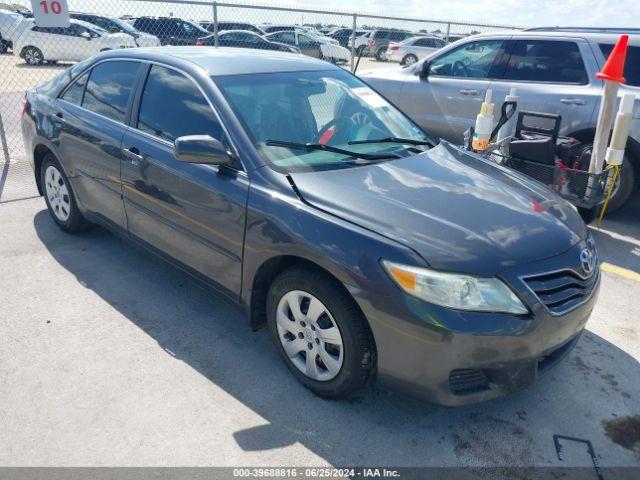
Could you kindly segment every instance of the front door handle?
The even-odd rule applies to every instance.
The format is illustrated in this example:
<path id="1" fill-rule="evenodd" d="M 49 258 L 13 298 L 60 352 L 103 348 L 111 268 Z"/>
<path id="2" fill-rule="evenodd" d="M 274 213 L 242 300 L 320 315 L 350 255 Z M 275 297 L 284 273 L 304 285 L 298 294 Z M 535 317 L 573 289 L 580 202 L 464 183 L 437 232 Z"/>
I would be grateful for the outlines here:
<path id="1" fill-rule="evenodd" d="M 479 93 L 480 92 L 476 89 L 461 89 L 459 92 L 464 95 L 468 95 L 477 96 Z"/>
<path id="2" fill-rule="evenodd" d="M 136 147 L 129 147 L 131 148 L 126 148 L 122 149 L 122 151 L 123 155 L 129 159 L 134 165 L 144 162 L 144 158 Z"/>
<path id="3" fill-rule="evenodd" d="M 586 101 L 583 100 L 578 98 L 562 98 L 560 101 L 561 103 L 571 105 L 580 105 L 578 106 L 586 105 Z"/>

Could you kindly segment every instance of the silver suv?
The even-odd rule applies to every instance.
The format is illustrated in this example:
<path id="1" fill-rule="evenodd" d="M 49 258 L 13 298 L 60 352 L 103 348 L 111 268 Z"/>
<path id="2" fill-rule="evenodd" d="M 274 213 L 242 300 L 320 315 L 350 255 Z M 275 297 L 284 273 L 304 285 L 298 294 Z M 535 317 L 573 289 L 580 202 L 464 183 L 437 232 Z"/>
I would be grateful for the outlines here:
<path id="1" fill-rule="evenodd" d="M 457 144 L 462 142 L 464 131 L 473 125 L 487 88 L 492 88 L 495 103 L 503 99 L 513 86 L 519 96 L 519 109 L 558 114 L 562 116 L 561 135 L 575 137 L 586 144 L 592 142 L 596 124 L 603 82 L 595 76 L 602 66 L 621 32 L 599 31 L 592 29 L 555 29 L 551 28 L 495 34 L 484 34 L 462 39 L 438 51 L 410 67 L 364 72 L 360 74 L 363 79 L 391 100 L 423 128 L 433 134 Z M 617 209 L 626 202 L 637 185 L 636 179 L 640 178 L 640 98 L 636 103 L 630 137 L 620 179 L 616 186 L 609 210 Z M 640 94 L 640 30 L 632 30 L 630 37 L 625 73 L 627 84 L 620 87 L 620 93 L 629 92 Z"/>

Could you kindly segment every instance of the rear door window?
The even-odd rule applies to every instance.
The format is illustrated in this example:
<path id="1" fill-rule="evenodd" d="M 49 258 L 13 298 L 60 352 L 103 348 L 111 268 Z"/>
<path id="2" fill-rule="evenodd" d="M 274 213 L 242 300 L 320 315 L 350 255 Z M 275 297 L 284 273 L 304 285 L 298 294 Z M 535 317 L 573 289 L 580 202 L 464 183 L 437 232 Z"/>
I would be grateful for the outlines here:
<path id="1" fill-rule="evenodd" d="M 127 61 L 109 61 L 100 64 L 93 68 L 90 74 L 82 102 L 82 107 L 116 121 L 124 123 L 130 95 L 140 67 L 139 62 Z"/>
<path id="2" fill-rule="evenodd" d="M 640 86 L 640 47 L 634 46 L 629 46 L 627 52 L 624 71 L 624 76 L 628 85 L 637 87 Z M 614 44 L 600 44 L 599 46 L 606 60 L 612 51 Z"/>
<path id="3" fill-rule="evenodd" d="M 428 38 L 420 38 L 413 43 L 414 46 L 427 47 L 431 47 L 431 48 L 435 47 L 435 43 L 434 39 Z"/>
<path id="4" fill-rule="evenodd" d="M 510 42 L 512 47 L 504 78 L 510 80 L 557 83 L 586 84 L 588 78 L 578 45 L 574 42 L 566 41 L 530 40 L 519 40 Z"/>
<path id="5" fill-rule="evenodd" d="M 149 73 L 142 96 L 137 124 L 137 128 L 142 131 L 165 140 L 172 142 L 178 137 L 186 135 L 209 135 L 217 139 L 222 139 L 222 128 L 206 99 L 193 81 L 177 71 L 157 65 L 153 65 Z"/>

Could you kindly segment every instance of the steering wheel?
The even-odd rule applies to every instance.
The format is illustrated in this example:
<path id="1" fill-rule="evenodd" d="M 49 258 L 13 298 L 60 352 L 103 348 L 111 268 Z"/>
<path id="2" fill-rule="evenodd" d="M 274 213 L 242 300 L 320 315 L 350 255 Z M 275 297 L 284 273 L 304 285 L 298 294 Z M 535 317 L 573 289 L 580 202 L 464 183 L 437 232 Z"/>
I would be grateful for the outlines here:
<path id="1" fill-rule="evenodd" d="M 469 77 L 469 71 L 467 67 L 462 61 L 458 60 L 456 60 L 452 65 L 452 75 L 455 76 L 460 76 Z M 462 75 L 458 75 L 458 71 L 462 73 Z"/>
<path id="2" fill-rule="evenodd" d="M 318 133 L 317 141 L 320 143 L 327 143 L 329 139 L 333 138 L 336 132 L 347 132 L 355 126 L 358 127 L 364 125 L 371 125 L 371 120 L 365 112 L 356 112 L 350 116 L 339 116 L 331 120 L 323 127 L 322 127 Z M 326 139 L 327 133 L 333 128 L 333 134 Z"/>

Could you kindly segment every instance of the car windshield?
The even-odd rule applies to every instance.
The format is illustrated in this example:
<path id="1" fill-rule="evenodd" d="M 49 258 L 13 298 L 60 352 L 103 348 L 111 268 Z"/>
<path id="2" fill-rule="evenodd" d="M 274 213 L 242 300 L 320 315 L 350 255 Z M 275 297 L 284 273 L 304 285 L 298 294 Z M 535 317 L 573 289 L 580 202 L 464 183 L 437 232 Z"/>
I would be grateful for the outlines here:
<path id="1" fill-rule="evenodd" d="M 389 153 L 387 159 L 418 153 L 429 146 L 417 144 L 432 141 L 424 132 L 383 98 L 356 77 L 342 70 L 304 72 L 284 72 L 212 77 L 219 87 L 245 128 L 257 150 L 269 165 L 279 171 L 311 171 L 350 167 L 363 163 L 353 157 L 341 153 L 276 145 L 269 141 L 292 142 L 299 144 L 325 145 L 365 155 Z M 399 139 L 412 140 L 413 144 L 402 143 Z M 364 142 L 378 139 L 387 141 L 373 142 Z"/>

